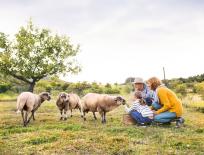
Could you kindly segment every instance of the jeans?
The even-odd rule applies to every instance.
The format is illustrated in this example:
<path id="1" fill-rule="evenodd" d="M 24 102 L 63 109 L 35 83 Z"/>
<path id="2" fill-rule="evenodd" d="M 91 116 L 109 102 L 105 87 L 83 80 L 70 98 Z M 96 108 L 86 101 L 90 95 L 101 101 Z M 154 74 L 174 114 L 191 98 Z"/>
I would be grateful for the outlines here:
<path id="1" fill-rule="evenodd" d="M 176 118 L 176 113 L 167 111 L 162 113 L 161 113 L 155 116 L 154 119 L 155 122 L 163 123 L 172 122 L 170 121 Z M 162 106 L 156 102 L 155 101 L 152 105 L 154 108 L 156 110 L 160 109 Z"/>
<path id="2" fill-rule="evenodd" d="M 164 123 L 170 122 L 174 119 L 176 118 L 176 113 L 167 111 L 162 113 L 161 113 L 155 116 L 154 119 L 155 122 Z"/>
<path id="3" fill-rule="evenodd" d="M 140 124 L 145 123 L 151 123 L 152 121 L 153 120 L 147 117 L 143 117 L 142 114 L 137 111 L 131 111 L 130 114 L 133 119 L 137 121 L 136 122 Z"/>

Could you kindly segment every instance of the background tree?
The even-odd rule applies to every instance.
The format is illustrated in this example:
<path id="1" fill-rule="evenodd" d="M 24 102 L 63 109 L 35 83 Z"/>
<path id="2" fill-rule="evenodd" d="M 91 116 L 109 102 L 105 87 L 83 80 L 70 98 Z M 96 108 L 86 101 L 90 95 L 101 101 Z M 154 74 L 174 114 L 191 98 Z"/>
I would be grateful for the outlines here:
<path id="1" fill-rule="evenodd" d="M 129 77 L 125 79 L 125 84 L 134 82 L 135 78 L 133 77 Z"/>
<path id="2" fill-rule="evenodd" d="M 33 89 L 37 81 L 45 77 L 56 74 L 77 73 L 81 70 L 75 59 L 74 59 L 79 51 L 79 46 L 75 47 L 71 44 L 68 37 L 64 36 L 60 36 L 56 34 L 52 34 L 48 29 L 42 29 L 38 28 L 33 25 L 32 21 L 29 21 L 26 27 L 21 27 L 19 31 L 15 36 L 15 38 L 13 41 L 9 41 L 7 36 L 1 32 L 0 35 L 0 72 L 6 75 L 9 75 L 13 77 L 23 81 L 29 84 L 29 91 L 33 92 Z"/>

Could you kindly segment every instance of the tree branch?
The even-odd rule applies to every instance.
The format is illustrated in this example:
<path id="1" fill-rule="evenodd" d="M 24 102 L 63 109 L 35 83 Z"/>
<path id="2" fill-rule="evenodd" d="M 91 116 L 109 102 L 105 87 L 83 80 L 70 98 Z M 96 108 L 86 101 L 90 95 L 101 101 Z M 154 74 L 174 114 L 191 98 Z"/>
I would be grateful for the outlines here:
<path id="1" fill-rule="evenodd" d="M 10 72 L 7 74 L 9 74 L 15 78 L 16 78 L 30 84 L 31 83 L 33 83 L 22 76 L 17 75 Z"/>

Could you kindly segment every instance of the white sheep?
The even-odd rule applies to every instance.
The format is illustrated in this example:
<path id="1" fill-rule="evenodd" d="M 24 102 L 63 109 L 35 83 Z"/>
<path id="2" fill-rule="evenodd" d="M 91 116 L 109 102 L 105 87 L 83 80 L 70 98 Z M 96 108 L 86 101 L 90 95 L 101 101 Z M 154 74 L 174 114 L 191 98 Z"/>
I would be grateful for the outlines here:
<path id="1" fill-rule="evenodd" d="M 89 113 L 88 112 L 90 111 L 93 112 L 93 113 L 95 120 L 97 119 L 95 113 L 95 112 L 99 112 L 99 115 L 100 113 L 102 119 L 102 123 L 106 123 L 106 112 L 108 112 L 114 109 L 122 104 L 125 104 L 125 99 L 120 96 L 112 96 L 104 94 L 88 93 L 82 99 L 83 114 L 84 120 L 86 120 L 85 116 L 85 112 Z"/>
<path id="2" fill-rule="evenodd" d="M 83 117 L 83 107 L 82 106 L 80 97 L 76 94 L 72 93 L 69 93 L 68 96 L 68 101 L 69 105 L 68 109 L 70 109 L 71 113 L 71 118 L 72 116 L 72 109 L 79 109 L 80 113 L 81 113 L 81 117 Z"/>
<path id="3" fill-rule="evenodd" d="M 36 94 L 34 94 L 30 92 L 23 92 L 18 96 L 17 101 L 17 113 L 21 113 L 23 121 L 23 125 L 26 126 L 30 121 L 32 117 L 34 121 L 35 120 L 34 115 L 35 112 L 45 100 L 48 100 L 48 102 L 51 98 L 49 93 L 47 92 L 43 92 L 38 95 Z M 28 120 L 28 115 L 30 112 L 32 113 L 29 118 Z M 25 112 L 25 117 L 24 114 L 24 110 Z"/>

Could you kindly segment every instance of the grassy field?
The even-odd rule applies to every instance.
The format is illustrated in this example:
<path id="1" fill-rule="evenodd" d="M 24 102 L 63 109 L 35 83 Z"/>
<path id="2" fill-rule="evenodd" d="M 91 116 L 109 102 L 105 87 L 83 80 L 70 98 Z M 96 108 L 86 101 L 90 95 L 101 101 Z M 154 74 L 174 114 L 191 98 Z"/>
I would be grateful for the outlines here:
<path id="1" fill-rule="evenodd" d="M 185 112 L 184 117 L 186 121 L 184 127 L 180 128 L 175 128 L 175 124 L 168 126 L 152 126 L 145 128 L 134 126 L 125 126 L 122 122 L 122 115 L 124 114 L 124 110 L 122 106 L 107 114 L 107 125 L 101 125 L 99 114 L 97 122 L 94 121 L 91 112 L 87 116 L 87 121 L 85 122 L 81 119 L 78 111 L 74 111 L 74 116 L 66 121 L 59 121 L 59 114 L 54 101 L 50 101 L 43 104 L 37 112 L 36 117 L 36 121 L 30 123 L 28 127 L 22 127 L 22 123 L 21 116 L 15 113 L 15 102 L 0 102 L 0 154 L 10 155 L 11 154 L 88 154 L 133 154 L 192 154 L 204 154 L 204 113 L 198 112 L 190 108 L 185 108 Z"/>

